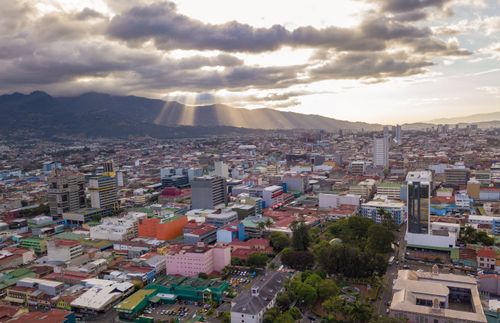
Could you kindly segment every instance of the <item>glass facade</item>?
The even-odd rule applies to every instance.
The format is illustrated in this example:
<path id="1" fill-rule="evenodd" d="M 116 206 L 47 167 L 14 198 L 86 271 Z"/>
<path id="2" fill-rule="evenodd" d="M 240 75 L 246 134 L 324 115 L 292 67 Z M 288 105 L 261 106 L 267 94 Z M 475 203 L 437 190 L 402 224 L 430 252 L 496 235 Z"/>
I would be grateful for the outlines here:
<path id="1" fill-rule="evenodd" d="M 421 234 L 428 234 L 429 232 L 430 197 L 430 187 L 428 183 L 414 182 L 408 182 L 408 232 L 412 233 Z"/>

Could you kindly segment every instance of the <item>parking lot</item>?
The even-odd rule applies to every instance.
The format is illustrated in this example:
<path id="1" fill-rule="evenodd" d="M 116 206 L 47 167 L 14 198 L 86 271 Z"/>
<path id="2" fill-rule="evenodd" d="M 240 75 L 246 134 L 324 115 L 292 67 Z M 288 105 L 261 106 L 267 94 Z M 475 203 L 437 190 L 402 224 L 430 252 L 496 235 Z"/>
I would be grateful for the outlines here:
<path id="1" fill-rule="evenodd" d="M 230 283 L 231 287 L 236 289 L 244 287 L 250 283 L 253 279 L 254 278 L 248 271 L 242 270 L 234 269 L 230 271 L 230 276 L 228 279 L 229 284 Z"/>
<path id="2" fill-rule="evenodd" d="M 174 304 L 163 304 L 153 308 L 146 309 L 144 313 L 145 314 L 154 318 L 155 322 L 164 322 L 169 321 L 172 319 L 176 319 L 180 322 L 183 322 L 193 318 L 198 314 L 203 314 L 207 312 L 210 307 L 208 304 L 204 304 L 191 302 L 188 304 L 184 302 Z"/>

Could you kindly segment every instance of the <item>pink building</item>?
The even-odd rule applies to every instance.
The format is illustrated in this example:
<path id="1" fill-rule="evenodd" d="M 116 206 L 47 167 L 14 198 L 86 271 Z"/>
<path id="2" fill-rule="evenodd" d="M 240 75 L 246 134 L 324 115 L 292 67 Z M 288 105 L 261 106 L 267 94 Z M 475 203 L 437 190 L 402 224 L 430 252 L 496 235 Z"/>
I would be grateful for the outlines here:
<path id="1" fill-rule="evenodd" d="M 175 246 L 166 254 L 166 273 L 169 275 L 196 276 L 200 273 L 204 273 L 209 274 L 213 272 L 221 272 L 224 267 L 230 265 L 231 259 L 231 252 L 229 247 L 220 245 L 212 246 L 207 246 L 200 242 L 199 244 L 191 246 Z"/>

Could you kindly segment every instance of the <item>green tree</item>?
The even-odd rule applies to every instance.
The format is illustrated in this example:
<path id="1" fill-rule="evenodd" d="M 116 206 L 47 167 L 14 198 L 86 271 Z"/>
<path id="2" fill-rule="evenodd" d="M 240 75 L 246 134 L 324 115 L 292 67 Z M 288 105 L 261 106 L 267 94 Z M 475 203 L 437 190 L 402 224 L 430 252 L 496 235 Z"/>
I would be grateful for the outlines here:
<path id="1" fill-rule="evenodd" d="M 337 285 L 333 280 L 329 279 L 325 279 L 318 285 L 317 290 L 319 299 L 324 300 L 328 299 L 329 298 L 338 294 L 339 290 L 338 286 Z"/>
<path id="2" fill-rule="evenodd" d="M 278 316 L 275 320 L 276 323 L 294 323 L 295 320 L 290 312 L 285 312 Z"/>
<path id="3" fill-rule="evenodd" d="M 269 260 L 268 256 L 266 254 L 260 253 L 255 253 L 253 254 L 252 254 L 248 257 L 247 262 L 248 266 L 263 267 L 266 265 Z"/>
<path id="4" fill-rule="evenodd" d="M 304 283 L 308 284 L 316 289 L 317 289 L 319 285 L 323 280 L 318 274 L 314 273 L 313 273 L 309 275 L 308 276 L 304 281 Z"/>
<path id="5" fill-rule="evenodd" d="M 298 308 L 297 307 L 293 307 L 288 310 L 288 313 L 290 313 L 292 317 L 295 321 L 298 320 L 300 320 L 302 318 L 302 314 Z"/>
<path id="6" fill-rule="evenodd" d="M 292 246 L 295 250 L 302 251 L 307 250 L 309 246 L 310 242 L 309 234 L 308 232 L 308 228 L 305 224 L 304 221 L 295 221 L 291 224 L 292 234 L 293 232 L 292 239 Z"/>
<path id="7" fill-rule="evenodd" d="M 295 292 L 297 297 L 300 303 L 306 307 L 310 307 L 311 306 L 315 303 L 317 299 L 317 295 L 316 290 L 315 288 L 307 284 L 303 283 L 301 283 L 298 287 Z"/>
<path id="8" fill-rule="evenodd" d="M 230 323 L 231 319 L 230 317 L 230 313 L 228 312 L 222 312 L 219 316 L 220 320 L 224 323 Z"/>
<path id="9" fill-rule="evenodd" d="M 281 310 L 285 310 L 289 308 L 292 303 L 292 301 L 288 292 L 284 292 L 280 294 L 279 294 L 276 300 L 276 304 Z"/>
<path id="10" fill-rule="evenodd" d="M 311 252 L 307 251 L 297 251 L 287 248 L 283 250 L 281 256 L 281 260 L 283 264 L 293 269 L 302 271 L 306 270 L 310 268 L 314 265 L 314 256 Z"/>
<path id="11" fill-rule="evenodd" d="M 368 230 L 366 248 L 368 250 L 375 253 L 387 253 L 391 251 L 391 245 L 395 238 L 394 233 L 385 226 L 379 224 L 375 224 L 370 226 Z"/>
<path id="12" fill-rule="evenodd" d="M 273 248 L 275 252 L 279 252 L 286 248 L 290 245 L 290 240 L 287 235 L 281 232 L 272 232 L 270 235 L 270 241 Z"/>
<path id="13" fill-rule="evenodd" d="M 278 308 L 274 307 L 271 308 L 264 313 L 263 322 L 264 323 L 274 323 L 277 317 L 281 314 Z"/>

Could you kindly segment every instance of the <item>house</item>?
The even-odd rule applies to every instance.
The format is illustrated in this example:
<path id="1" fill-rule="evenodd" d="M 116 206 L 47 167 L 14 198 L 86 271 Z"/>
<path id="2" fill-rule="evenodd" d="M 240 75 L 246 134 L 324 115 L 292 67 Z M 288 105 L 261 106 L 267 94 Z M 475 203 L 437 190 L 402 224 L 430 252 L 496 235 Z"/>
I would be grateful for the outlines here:
<path id="1" fill-rule="evenodd" d="M 258 279 L 257 283 L 254 284 L 250 290 L 246 290 L 243 292 L 231 302 L 231 323 L 261 323 L 266 311 L 274 306 L 276 301 L 277 296 L 283 289 L 284 284 L 287 277 L 287 273 L 277 272 L 267 272 L 264 277 Z"/>
<path id="2" fill-rule="evenodd" d="M 496 260 L 496 253 L 493 249 L 487 248 L 482 248 L 477 254 L 477 263 L 479 268 L 489 270 L 495 270 Z"/>

